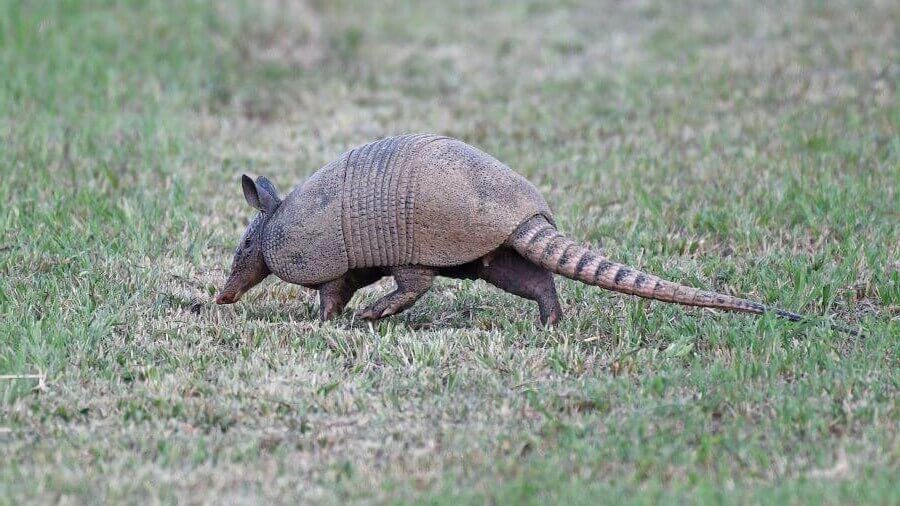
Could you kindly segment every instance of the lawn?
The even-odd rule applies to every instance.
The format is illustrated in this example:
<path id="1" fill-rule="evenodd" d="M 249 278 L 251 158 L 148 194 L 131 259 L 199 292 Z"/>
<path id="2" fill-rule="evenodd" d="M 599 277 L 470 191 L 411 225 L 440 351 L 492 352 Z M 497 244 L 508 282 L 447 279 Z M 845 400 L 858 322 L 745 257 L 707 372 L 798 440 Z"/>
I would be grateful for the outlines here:
<path id="1" fill-rule="evenodd" d="M 245 1 L 0 1 L 0 503 L 190 502 L 565 503 L 900 503 L 900 34 L 900 2 L 675 2 Z M 253 216 L 240 191 L 240 174 L 266 174 L 284 193 L 344 150 L 387 135 L 421 130 L 455 136 L 490 153 L 533 181 L 553 208 L 560 229 L 618 260 L 690 285 L 736 294 L 817 317 L 806 325 L 645 301 L 558 279 L 565 320 L 553 331 L 538 326 L 536 305 L 478 282 L 442 280 L 417 306 L 370 327 L 347 313 L 332 323 L 319 323 L 316 292 L 270 279 L 232 307 L 212 304 L 242 230 Z M 373 300 L 392 286 L 387 278 L 354 297 L 351 309 Z M 834 333 L 823 322 L 829 319 L 864 328 L 865 339 Z"/>

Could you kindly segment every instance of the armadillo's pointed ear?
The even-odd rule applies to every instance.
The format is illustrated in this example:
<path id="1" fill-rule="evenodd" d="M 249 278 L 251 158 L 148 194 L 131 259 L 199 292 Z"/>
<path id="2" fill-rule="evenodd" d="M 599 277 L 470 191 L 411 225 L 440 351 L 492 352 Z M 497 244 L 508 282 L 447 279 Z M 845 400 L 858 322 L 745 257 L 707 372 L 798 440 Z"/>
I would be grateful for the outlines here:
<path id="1" fill-rule="evenodd" d="M 261 210 L 263 209 L 260 200 L 256 186 L 252 179 L 245 174 L 241 179 L 243 193 L 248 204 L 252 207 Z"/>
<path id="2" fill-rule="evenodd" d="M 249 205 L 261 211 L 266 214 L 271 215 L 278 207 L 280 200 L 265 188 L 256 183 L 247 175 L 242 175 L 242 187 L 244 195 Z"/>
<path id="3" fill-rule="evenodd" d="M 278 194 L 278 191 L 272 182 L 267 178 L 263 176 L 259 176 L 256 181 L 256 185 L 258 190 L 268 192 L 276 201 L 281 202 L 281 199 Z"/>

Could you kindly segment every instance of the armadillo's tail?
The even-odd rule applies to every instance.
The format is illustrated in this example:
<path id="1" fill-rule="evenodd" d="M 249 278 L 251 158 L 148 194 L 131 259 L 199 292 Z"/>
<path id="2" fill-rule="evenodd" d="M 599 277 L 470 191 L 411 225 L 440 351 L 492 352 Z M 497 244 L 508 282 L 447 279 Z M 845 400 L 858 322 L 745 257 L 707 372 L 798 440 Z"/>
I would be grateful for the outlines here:
<path id="1" fill-rule="evenodd" d="M 803 315 L 767 306 L 760 303 L 719 293 L 705 291 L 668 281 L 632 268 L 623 264 L 612 262 L 603 255 L 580 245 L 561 233 L 542 216 L 538 215 L 520 225 L 507 241 L 507 245 L 513 248 L 532 262 L 557 274 L 592 285 L 622 293 L 635 295 L 645 298 L 691 306 L 705 307 L 756 314 L 772 313 L 792 321 L 799 321 L 807 319 Z M 856 336 L 861 335 L 858 330 L 833 325 L 834 329 Z"/>

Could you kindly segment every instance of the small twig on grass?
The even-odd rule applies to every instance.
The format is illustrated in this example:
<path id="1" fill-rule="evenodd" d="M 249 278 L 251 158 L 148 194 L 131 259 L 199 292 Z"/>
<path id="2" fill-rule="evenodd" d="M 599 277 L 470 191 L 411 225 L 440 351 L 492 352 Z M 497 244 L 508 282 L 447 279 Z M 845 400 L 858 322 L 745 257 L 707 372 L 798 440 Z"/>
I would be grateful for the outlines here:
<path id="1" fill-rule="evenodd" d="M 543 378 L 537 378 L 533 379 L 527 380 L 516 384 L 511 388 L 516 389 L 546 381 L 548 380 L 544 378 Z"/>
<path id="2" fill-rule="evenodd" d="M 38 380 L 38 384 L 33 390 L 46 391 L 46 375 L 42 373 L 32 374 L 8 375 L 0 375 L 0 380 L 7 380 L 34 379 Z"/>
<path id="3" fill-rule="evenodd" d="M 0 380 L 6 380 L 27 379 L 37 379 L 42 380 L 46 377 L 42 374 L 24 374 L 22 375 L 0 375 Z"/>

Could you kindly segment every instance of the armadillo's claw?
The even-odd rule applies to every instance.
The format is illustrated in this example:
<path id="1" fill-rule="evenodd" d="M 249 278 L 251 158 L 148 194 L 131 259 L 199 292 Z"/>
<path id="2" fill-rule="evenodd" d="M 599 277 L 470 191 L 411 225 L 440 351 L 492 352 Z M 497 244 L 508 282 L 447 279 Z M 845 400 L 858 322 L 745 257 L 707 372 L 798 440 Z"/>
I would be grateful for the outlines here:
<path id="1" fill-rule="evenodd" d="M 344 307 L 338 302 L 327 299 L 321 303 L 320 308 L 320 320 L 324 322 L 334 319 L 339 316 Z"/>
<path id="2" fill-rule="evenodd" d="M 356 311 L 355 316 L 358 318 L 368 320 L 378 320 L 384 316 L 381 312 L 377 312 L 374 308 L 370 307 Z"/>
<path id="3" fill-rule="evenodd" d="M 561 312 L 558 308 L 553 308 L 546 312 L 542 311 L 537 321 L 542 325 L 548 328 L 552 328 L 557 326 L 561 319 Z"/>

